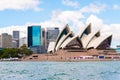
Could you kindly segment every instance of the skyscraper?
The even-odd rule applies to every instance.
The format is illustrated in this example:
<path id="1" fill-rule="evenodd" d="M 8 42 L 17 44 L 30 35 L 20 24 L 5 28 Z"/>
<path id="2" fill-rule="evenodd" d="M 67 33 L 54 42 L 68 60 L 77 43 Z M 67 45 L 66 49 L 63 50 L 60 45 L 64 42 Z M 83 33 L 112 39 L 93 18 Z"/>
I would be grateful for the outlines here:
<path id="1" fill-rule="evenodd" d="M 41 26 L 29 26 L 28 29 L 28 47 L 35 46 L 40 46 L 41 44 Z"/>
<path id="2" fill-rule="evenodd" d="M 46 38 L 47 40 L 47 46 L 48 46 L 50 42 L 56 41 L 56 39 L 59 33 L 59 28 L 55 27 L 53 28 L 47 28 Z"/>
<path id="3" fill-rule="evenodd" d="M 40 47 L 42 47 L 41 34 L 41 26 L 29 26 L 28 29 L 28 47 L 35 53 L 42 53 L 42 48 Z"/>
<path id="4" fill-rule="evenodd" d="M 13 31 L 13 41 L 16 42 L 16 47 L 19 47 L 19 31 Z"/>
<path id="5" fill-rule="evenodd" d="M 1 38 L 1 47 L 4 48 L 11 48 L 12 46 L 12 36 L 7 33 L 2 33 Z"/>
<path id="6" fill-rule="evenodd" d="M 44 28 L 42 28 L 41 31 L 41 43 L 44 47 L 46 43 L 46 33 Z"/>

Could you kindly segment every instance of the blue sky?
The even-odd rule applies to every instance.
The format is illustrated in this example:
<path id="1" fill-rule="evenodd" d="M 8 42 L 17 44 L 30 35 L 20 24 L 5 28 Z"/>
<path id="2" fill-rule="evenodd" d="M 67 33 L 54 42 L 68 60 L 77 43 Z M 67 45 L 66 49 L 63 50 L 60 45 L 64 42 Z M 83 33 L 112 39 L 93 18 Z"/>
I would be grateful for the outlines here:
<path id="1" fill-rule="evenodd" d="M 76 32 L 80 30 L 77 28 L 81 28 L 84 26 L 89 23 L 92 23 L 94 30 L 99 29 L 105 34 L 113 34 L 113 41 L 115 41 L 111 44 L 115 45 L 120 44 L 120 39 L 117 37 L 120 37 L 118 34 L 120 30 L 120 8 L 120 4 L 119 0 L 1 0 L 0 3 L 0 28 L 1 32 L 5 32 L 6 31 L 10 33 L 11 33 L 11 30 L 15 29 L 15 30 L 17 29 L 22 31 L 22 30 L 26 32 L 27 26 L 33 24 L 38 25 L 38 24 L 45 28 L 48 27 L 53 27 L 57 26 L 61 28 L 62 27 L 66 24 L 69 24 L 71 29 Z M 22 36 L 25 36 L 23 33 Z"/>
<path id="2" fill-rule="evenodd" d="M 83 13 L 88 17 L 91 15 L 89 14 L 93 14 L 95 15 L 105 21 L 103 22 L 107 24 L 116 23 L 120 23 L 120 19 L 119 21 L 120 15 L 119 16 L 120 12 L 120 5 L 119 0 L 57 0 L 58 1 L 54 0 L 35 0 L 33 1 L 37 1 L 40 3 L 35 7 L 41 8 L 39 9 L 43 9 L 39 11 L 34 10 L 34 8 L 24 9 L 5 8 L 2 10 L 0 10 L 0 19 L 1 19 L 0 23 L 0 27 L 4 27 L 12 25 L 22 25 L 28 22 L 37 23 L 45 21 L 50 19 L 52 12 L 56 10 L 64 11 L 68 10 L 72 11 L 79 10 L 84 7 L 89 5 L 90 4 L 99 5 L 103 5 L 103 4 L 105 5 L 105 9 L 102 10 L 98 13 Z M 62 2 L 64 1 L 64 2 L 66 1 L 76 3 L 76 7 L 75 5 L 71 6 L 73 5 L 67 5 Z M 116 4 L 116 10 L 114 7 Z M 11 0 L 11 4 L 12 2 L 13 1 L 15 0 Z M 0 2 L 2 5 L 2 1 Z M 16 1 L 20 2 L 18 0 Z M 31 1 L 33 0 L 29 0 Z M 4 3 L 3 5 L 5 5 Z M 0 7 L 2 7 L 1 5 Z M 4 0 L 3 1 L 5 2 Z M 24 4 L 24 1 L 23 2 Z"/>

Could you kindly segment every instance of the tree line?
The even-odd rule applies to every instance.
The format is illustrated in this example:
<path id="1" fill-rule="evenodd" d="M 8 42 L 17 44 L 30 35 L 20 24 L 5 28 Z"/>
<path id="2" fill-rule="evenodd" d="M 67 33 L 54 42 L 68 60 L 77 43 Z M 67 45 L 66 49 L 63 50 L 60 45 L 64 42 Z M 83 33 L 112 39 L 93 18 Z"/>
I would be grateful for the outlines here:
<path id="1" fill-rule="evenodd" d="M 30 49 L 29 50 L 25 44 L 19 48 L 9 48 L 1 49 L 0 52 L 0 59 L 3 58 L 11 58 L 9 57 L 16 58 L 14 57 L 22 58 L 24 56 L 28 56 L 32 54 L 33 53 Z"/>

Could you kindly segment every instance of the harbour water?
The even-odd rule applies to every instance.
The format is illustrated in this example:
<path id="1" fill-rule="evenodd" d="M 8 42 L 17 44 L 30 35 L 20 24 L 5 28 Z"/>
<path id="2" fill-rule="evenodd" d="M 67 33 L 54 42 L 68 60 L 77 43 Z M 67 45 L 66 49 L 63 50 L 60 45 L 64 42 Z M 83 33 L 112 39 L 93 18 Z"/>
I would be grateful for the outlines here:
<path id="1" fill-rule="evenodd" d="M 0 62 L 0 80 L 120 80 L 120 61 L 112 61 L 96 62 L 92 61 L 94 62 Z"/>

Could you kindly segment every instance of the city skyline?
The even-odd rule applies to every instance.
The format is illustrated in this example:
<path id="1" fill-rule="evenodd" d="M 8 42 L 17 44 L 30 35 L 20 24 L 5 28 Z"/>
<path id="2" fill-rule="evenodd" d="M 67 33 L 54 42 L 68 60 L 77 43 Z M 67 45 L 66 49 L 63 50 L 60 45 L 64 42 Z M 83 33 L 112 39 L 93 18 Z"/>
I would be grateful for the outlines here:
<path id="1" fill-rule="evenodd" d="M 53 0 L 50 1 L 46 0 L 21 0 L 17 1 L 13 0 L 4 0 L 0 2 L 0 15 L 1 19 L 0 24 L 0 32 L 2 33 L 7 32 L 11 34 L 13 30 L 20 30 L 21 35 L 24 37 L 26 37 L 27 33 L 27 26 L 36 25 L 40 25 L 44 28 L 49 27 L 59 27 L 60 29 L 64 27 L 67 23 L 68 24 L 70 25 L 70 29 L 74 31 L 74 32 L 78 32 L 78 28 L 80 29 L 86 25 L 90 23 L 92 24 L 93 28 L 93 30 L 100 29 L 103 34 L 101 35 L 109 34 L 113 34 L 112 46 L 115 47 L 116 47 L 116 45 L 120 44 L 120 31 L 119 33 L 120 27 L 119 29 L 120 24 L 119 17 L 120 17 L 119 12 L 120 14 L 120 5 L 119 0 L 108 0 L 102 1 L 104 0 L 99 0 L 95 1 L 95 0 L 88 1 L 80 0 L 81 1 L 75 0 L 61 0 L 57 1 Z"/>
<path id="2" fill-rule="evenodd" d="M 54 27 L 56 28 L 48 28 L 47 27 L 46 32 L 44 28 L 41 28 L 41 26 L 28 26 L 27 32 L 28 30 L 27 37 L 27 44 L 28 48 L 34 52 L 35 53 L 46 53 L 48 47 L 50 42 L 53 41 L 55 41 L 59 33 L 59 28 Z"/>

